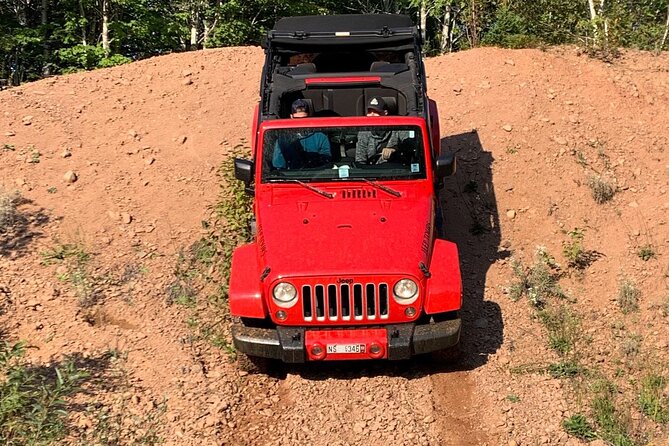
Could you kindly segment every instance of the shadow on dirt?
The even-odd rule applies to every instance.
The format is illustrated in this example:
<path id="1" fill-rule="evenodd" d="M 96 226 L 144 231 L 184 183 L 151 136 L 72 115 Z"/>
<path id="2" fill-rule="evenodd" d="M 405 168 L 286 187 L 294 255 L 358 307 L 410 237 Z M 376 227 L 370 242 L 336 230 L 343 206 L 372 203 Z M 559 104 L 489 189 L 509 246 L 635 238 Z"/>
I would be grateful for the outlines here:
<path id="1" fill-rule="evenodd" d="M 29 245 L 37 239 L 43 237 L 43 233 L 39 230 L 50 222 L 51 218 L 46 209 L 42 208 L 34 208 L 34 203 L 30 200 L 23 198 L 17 201 L 17 208 L 18 212 L 13 216 L 9 226 L 4 232 L 0 232 L 0 256 L 5 257 L 16 258 L 21 257 L 27 253 Z M 24 208 L 31 205 L 34 209 L 30 210 Z"/>
<path id="2" fill-rule="evenodd" d="M 441 142 L 442 150 L 447 150 L 456 154 L 458 166 L 455 176 L 446 179 L 440 197 L 444 219 L 444 238 L 456 243 L 459 249 L 463 284 L 463 297 L 461 345 L 462 356 L 458 362 L 439 361 L 427 355 L 400 362 L 371 361 L 312 363 L 305 365 L 275 365 L 268 371 L 271 376 L 281 379 L 286 372 L 298 374 L 306 379 L 319 380 L 334 377 L 344 379 L 365 376 L 399 376 L 411 379 L 442 372 L 472 370 L 486 364 L 489 355 L 495 353 L 503 341 L 503 322 L 500 308 L 497 303 L 485 300 L 485 286 L 487 273 L 491 265 L 499 259 L 508 257 L 510 253 L 500 249 L 499 217 L 492 176 L 493 155 L 483 148 L 477 132 L 470 132 L 443 138 Z"/>

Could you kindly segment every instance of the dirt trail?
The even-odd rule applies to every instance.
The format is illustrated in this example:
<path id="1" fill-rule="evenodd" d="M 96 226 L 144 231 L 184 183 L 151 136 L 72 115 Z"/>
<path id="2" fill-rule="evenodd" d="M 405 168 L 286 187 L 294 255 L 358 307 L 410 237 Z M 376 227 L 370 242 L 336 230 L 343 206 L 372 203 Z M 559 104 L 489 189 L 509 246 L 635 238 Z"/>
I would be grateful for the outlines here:
<path id="1" fill-rule="evenodd" d="M 240 374 L 223 349 L 197 338 L 190 308 L 168 303 L 179 253 L 201 237 L 218 189 L 217 170 L 230 148 L 247 140 L 259 80 L 262 52 L 256 48 L 229 48 L 161 57 L 111 69 L 53 78 L 0 92 L 0 186 L 19 190 L 26 201 L 18 208 L 25 218 L 17 223 L 17 237 L 0 239 L 0 286 L 4 312 L 0 316 L 3 331 L 13 339 L 26 339 L 37 348 L 29 352 L 33 361 L 59 361 L 63 355 L 80 354 L 101 364 L 111 353 L 122 356 L 130 377 L 130 389 L 100 398 L 114 405 L 117 397 L 142 414 L 167 401 L 160 429 L 168 445 L 285 445 L 419 445 L 581 444 L 562 431 L 561 420 L 573 413 L 567 382 L 531 370 L 557 360 L 526 302 L 512 302 L 506 292 L 512 278 L 511 257 L 530 260 L 538 244 L 559 255 L 568 230 L 585 227 L 587 247 L 604 254 L 588 269 L 586 279 L 565 278 L 565 285 L 583 311 L 599 362 L 605 370 L 619 346 L 597 341 L 620 316 L 616 312 L 614 291 L 622 274 L 636 280 L 644 296 L 635 320 L 624 319 L 666 363 L 668 353 L 669 325 L 660 312 L 666 293 L 669 199 L 669 57 L 627 52 L 611 66 L 588 58 L 569 48 L 549 51 L 481 49 L 430 59 L 426 63 L 431 97 L 440 104 L 442 145 L 458 155 L 458 174 L 447 181 L 442 197 L 445 203 L 447 236 L 460 246 L 465 294 L 464 361 L 454 370 L 424 362 L 343 364 L 329 367 L 288 367 L 268 376 Z M 43 265 L 43 253 L 67 243 L 86 246 L 95 283 L 84 306 L 61 264 Z M 619 191 L 611 204 L 595 206 L 586 182 L 596 172 L 614 176 Z M 638 248 L 648 242 L 655 247 L 655 258 L 646 263 L 637 256 Z M 82 431 L 89 429 L 88 414 L 75 414 L 73 421 Z M 79 179 L 70 185 L 62 177 L 70 169 Z"/>

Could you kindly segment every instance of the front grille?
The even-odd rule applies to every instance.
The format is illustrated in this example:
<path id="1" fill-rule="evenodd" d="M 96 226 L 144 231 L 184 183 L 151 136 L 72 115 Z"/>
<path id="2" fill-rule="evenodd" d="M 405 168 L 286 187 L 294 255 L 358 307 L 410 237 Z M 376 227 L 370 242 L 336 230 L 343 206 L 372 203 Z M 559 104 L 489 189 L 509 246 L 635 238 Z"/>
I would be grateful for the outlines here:
<path id="1" fill-rule="evenodd" d="M 388 285 L 384 283 L 377 284 L 373 283 L 354 283 L 350 284 L 329 284 L 303 285 L 301 290 L 303 317 L 305 321 L 343 321 L 356 320 L 354 321 L 385 319 L 389 318 L 389 298 Z"/>

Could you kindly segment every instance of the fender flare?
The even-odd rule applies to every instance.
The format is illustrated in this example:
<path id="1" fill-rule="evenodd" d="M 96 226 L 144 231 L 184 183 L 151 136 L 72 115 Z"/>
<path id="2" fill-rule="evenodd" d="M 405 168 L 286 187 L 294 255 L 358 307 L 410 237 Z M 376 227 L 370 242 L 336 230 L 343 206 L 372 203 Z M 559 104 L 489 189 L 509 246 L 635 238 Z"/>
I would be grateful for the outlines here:
<path id="1" fill-rule="evenodd" d="M 426 281 L 427 293 L 424 305 L 425 314 L 435 314 L 460 310 L 462 306 L 462 282 L 459 261 L 458 249 L 456 244 L 445 240 L 437 239 L 435 242 L 430 265 L 430 269 L 431 277 Z"/>
<path id="2" fill-rule="evenodd" d="M 267 307 L 263 298 L 262 287 L 258 263 L 256 244 L 252 243 L 240 246 L 235 250 L 232 257 L 230 276 L 229 289 L 228 293 L 229 297 L 230 311 L 232 316 L 265 319 L 268 313 Z"/>

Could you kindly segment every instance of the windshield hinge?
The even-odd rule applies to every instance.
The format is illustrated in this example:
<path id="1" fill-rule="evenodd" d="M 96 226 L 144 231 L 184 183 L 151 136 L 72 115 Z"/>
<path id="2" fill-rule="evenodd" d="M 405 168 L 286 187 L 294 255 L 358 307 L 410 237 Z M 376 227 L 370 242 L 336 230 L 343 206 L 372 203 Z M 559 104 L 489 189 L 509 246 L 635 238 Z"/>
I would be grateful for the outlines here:
<path id="1" fill-rule="evenodd" d="M 267 277 L 270 273 L 271 272 L 271 268 L 270 267 L 266 267 L 263 271 L 260 277 L 260 281 L 263 282 Z"/>
<path id="2" fill-rule="evenodd" d="M 426 278 L 430 278 L 431 276 L 431 274 L 426 265 L 422 262 L 419 263 L 419 268 Z"/>

